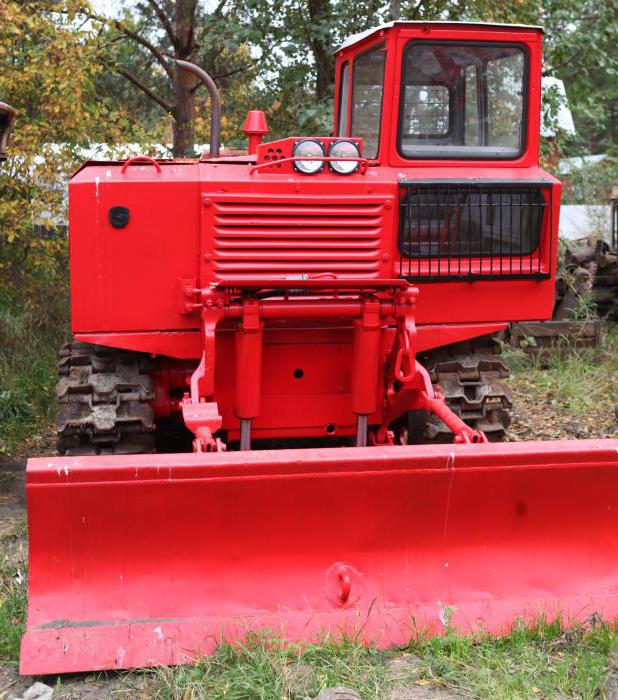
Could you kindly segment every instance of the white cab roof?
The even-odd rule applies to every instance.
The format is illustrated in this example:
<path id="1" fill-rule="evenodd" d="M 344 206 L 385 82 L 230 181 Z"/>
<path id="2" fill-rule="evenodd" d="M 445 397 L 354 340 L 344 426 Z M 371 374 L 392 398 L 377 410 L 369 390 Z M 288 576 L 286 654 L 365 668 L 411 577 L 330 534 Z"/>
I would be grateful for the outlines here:
<path id="1" fill-rule="evenodd" d="M 519 29 L 534 29 L 542 32 L 544 27 L 533 25 L 525 25 L 505 24 L 477 22 L 435 21 L 428 21 L 418 20 L 410 21 L 398 20 L 385 23 L 348 37 L 337 50 L 338 51 L 345 49 L 359 42 L 377 32 L 397 26 L 432 25 L 459 25 L 469 27 L 478 26 L 498 28 Z"/>

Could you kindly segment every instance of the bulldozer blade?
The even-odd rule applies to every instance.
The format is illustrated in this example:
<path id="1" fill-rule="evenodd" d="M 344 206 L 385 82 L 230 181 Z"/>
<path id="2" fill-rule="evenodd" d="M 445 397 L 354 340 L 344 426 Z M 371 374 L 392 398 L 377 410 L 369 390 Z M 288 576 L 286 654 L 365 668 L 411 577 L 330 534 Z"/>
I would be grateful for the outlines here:
<path id="1" fill-rule="evenodd" d="M 477 631 L 506 632 L 517 617 L 533 623 L 540 616 L 574 622 L 596 613 L 607 619 L 618 615 L 618 439 L 577 441 L 284 450 L 194 454 L 39 458 L 28 461 L 27 485 L 30 537 L 30 562 L 27 628 L 21 646 L 21 674 L 44 674 L 182 663 L 211 652 L 222 641 L 241 640 L 250 630 L 267 629 L 286 641 L 311 641 L 325 634 L 350 635 L 381 648 L 403 643 L 420 630 L 439 634 L 448 625 L 465 634 Z"/>

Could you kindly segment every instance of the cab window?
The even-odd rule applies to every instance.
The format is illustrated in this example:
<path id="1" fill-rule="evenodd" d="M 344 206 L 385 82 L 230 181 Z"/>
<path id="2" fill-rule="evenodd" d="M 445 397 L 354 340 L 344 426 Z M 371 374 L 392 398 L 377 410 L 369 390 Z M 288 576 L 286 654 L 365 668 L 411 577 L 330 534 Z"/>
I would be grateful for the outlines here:
<path id="1" fill-rule="evenodd" d="M 342 67 L 340 78 L 339 103 L 339 114 L 337 136 L 346 136 L 347 134 L 349 110 L 349 63 L 345 62 Z"/>
<path id="2" fill-rule="evenodd" d="M 524 150 L 524 99 L 527 83 L 527 55 L 523 46 L 503 43 L 489 44 L 485 43 L 425 42 L 409 42 L 404 52 L 403 81 L 398 141 L 400 154 L 409 158 L 470 158 L 509 159 L 518 157 Z"/>
<path id="3" fill-rule="evenodd" d="M 378 153 L 384 84 L 384 76 L 386 52 L 383 43 L 358 56 L 354 61 L 352 72 L 352 102 L 350 135 L 363 138 L 363 157 L 370 159 L 376 158 Z"/>

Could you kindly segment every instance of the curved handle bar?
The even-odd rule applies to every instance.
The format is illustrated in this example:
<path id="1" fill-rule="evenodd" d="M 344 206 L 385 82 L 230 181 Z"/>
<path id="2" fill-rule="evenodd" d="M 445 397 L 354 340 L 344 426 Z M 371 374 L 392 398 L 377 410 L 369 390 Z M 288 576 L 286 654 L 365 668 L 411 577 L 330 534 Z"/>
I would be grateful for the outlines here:
<path id="1" fill-rule="evenodd" d="M 149 156 L 142 155 L 132 157 L 126 160 L 123 165 L 121 170 L 121 174 L 124 174 L 129 166 L 138 163 L 144 163 L 153 165 L 157 171 L 158 175 L 162 172 L 160 164 L 153 158 Z"/>

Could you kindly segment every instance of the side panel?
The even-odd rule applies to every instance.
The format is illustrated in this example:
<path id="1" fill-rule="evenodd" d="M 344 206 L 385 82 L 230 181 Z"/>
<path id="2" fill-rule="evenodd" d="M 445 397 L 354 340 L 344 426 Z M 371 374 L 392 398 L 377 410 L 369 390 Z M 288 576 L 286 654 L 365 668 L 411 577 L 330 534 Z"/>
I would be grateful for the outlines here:
<path id="1" fill-rule="evenodd" d="M 198 327 L 198 318 L 180 315 L 179 310 L 178 278 L 197 278 L 199 250 L 199 201 L 198 168 L 197 164 L 161 164 L 159 173 L 151 164 L 133 164 L 123 172 L 122 164 L 88 165 L 73 177 L 69 186 L 72 323 L 73 332 L 170 330 Z M 128 223 L 122 227 L 114 227 L 110 222 L 110 211 L 114 206 L 128 209 Z"/>
<path id="2" fill-rule="evenodd" d="M 550 279 L 539 281 L 526 280 L 520 281 L 501 280 L 492 282 L 486 281 L 431 283 L 418 283 L 420 293 L 417 308 L 417 323 L 437 324 L 442 323 L 477 323 L 488 321 L 542 320 L 551 318 L 554 302 L 555 281 Z"/>

